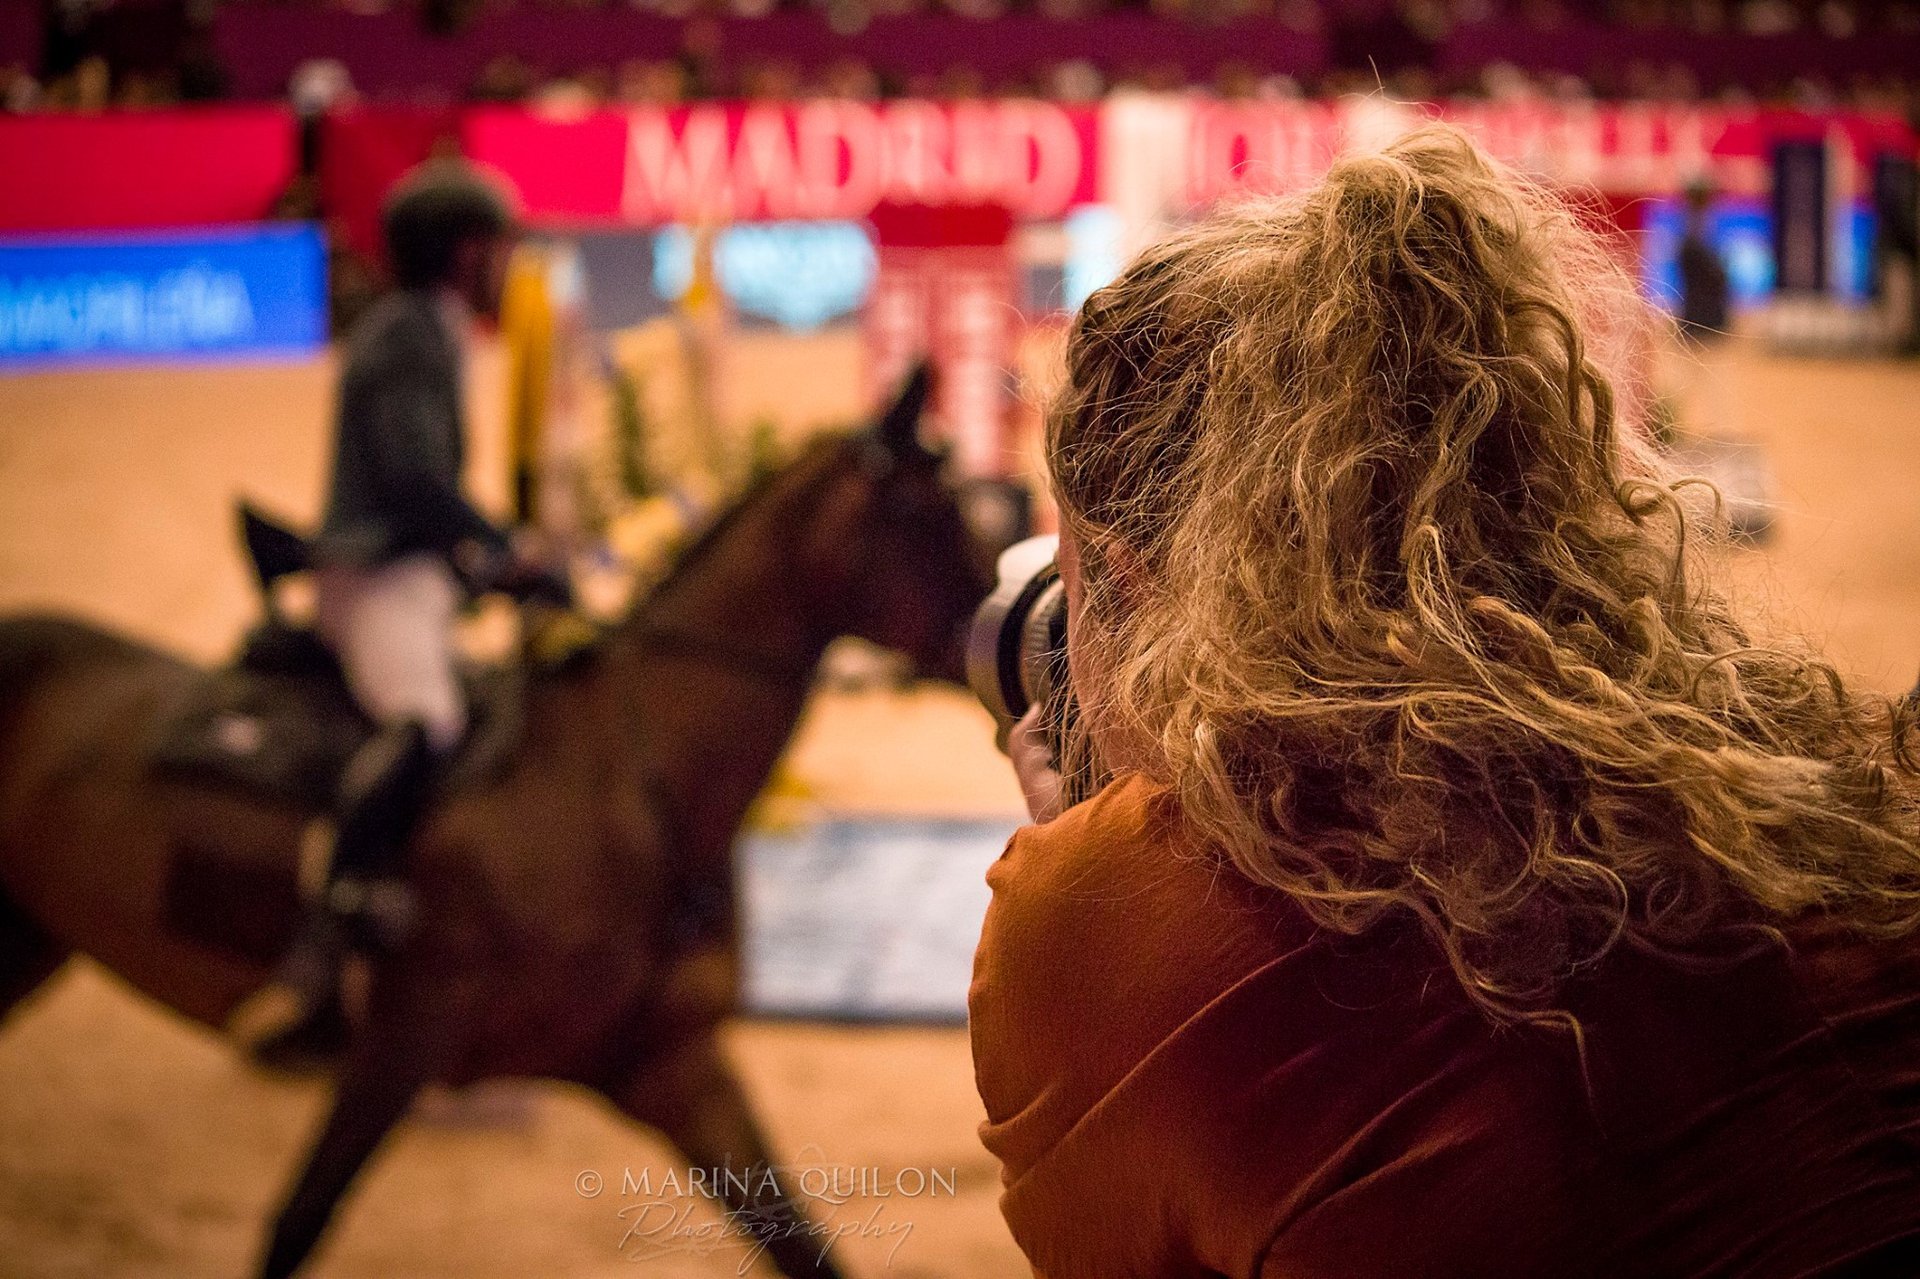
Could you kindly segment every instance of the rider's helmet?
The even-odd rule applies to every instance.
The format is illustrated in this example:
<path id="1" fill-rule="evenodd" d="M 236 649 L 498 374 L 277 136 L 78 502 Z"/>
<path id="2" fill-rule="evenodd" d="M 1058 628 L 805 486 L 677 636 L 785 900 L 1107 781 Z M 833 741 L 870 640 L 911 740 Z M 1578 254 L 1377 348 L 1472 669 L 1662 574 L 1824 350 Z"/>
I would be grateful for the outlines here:
<path id="1" fill-rule="evenodd" d="M 431 161 L 403 179 L 390 194 L 382 210 L 382 228 L 390 266 L 397 284 L 406 288 L 423 288 L 452 282 L 460 247 L 469 241 L 495 239 L 513 234 L 515 223 L 509 204 L 499 187 L 466 162 L 452 159 Z"/>

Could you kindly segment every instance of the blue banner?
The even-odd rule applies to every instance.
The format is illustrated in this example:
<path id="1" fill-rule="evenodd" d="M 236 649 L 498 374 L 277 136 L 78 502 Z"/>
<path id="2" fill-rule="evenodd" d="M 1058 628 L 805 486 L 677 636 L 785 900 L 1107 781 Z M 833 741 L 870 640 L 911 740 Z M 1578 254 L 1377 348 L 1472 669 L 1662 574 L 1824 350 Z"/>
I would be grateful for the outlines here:
<path id="1" fill-rule="evenodd" d="M 1730 299 L 1736 309 L 1752 308 L 1769 300 L 1777 289 L 1772 212 L 1765 201 L 1728 195 L 1715 201 L 1705 218 L 1704 234 L 1718 251 L 1728 272 Z M 1838 227 L 1830 230 L 1828 242 L 1829 265 L 1824 269 L 1827 293 L 1843 301 L 1858 302 L 1872 295 L 1876 220 L 1870 203 L 1858 201 L 1838 210 Z M 1686 209 L 1679 199 L 1645 199 L 1640 243 L 1644 283 L 1651 298 L 1672 310 L 1679 305 L 1678 250 L 1686 228 Z"/>
<path id="2" fill-rule="evenodd" d="M 714 267 L 721 290 L 743 318 L 764 320 L 794 331 L 809 331 L 855 312 L 870 291 L 876 270 L 875 250 L 865 229 L 858 223 L 833 220 L 808 221 L 790 220 L 735 224 L 720 232 L 714 247 Z M 691 285 L 694 267 L 694 242 L 688 227 L 670 224 L 655 236 L 654 289 L 663 297 L 678 301 Z"/>
<path id="3" fill-rule="evenodd" d="M 321 232 L 312 224 L 285 223 L 138 235 L 40 236 L 0 240 L 0 370 L 66 365 L 306 355 L 321 347 L 327 336 L 326 250 Z"/>

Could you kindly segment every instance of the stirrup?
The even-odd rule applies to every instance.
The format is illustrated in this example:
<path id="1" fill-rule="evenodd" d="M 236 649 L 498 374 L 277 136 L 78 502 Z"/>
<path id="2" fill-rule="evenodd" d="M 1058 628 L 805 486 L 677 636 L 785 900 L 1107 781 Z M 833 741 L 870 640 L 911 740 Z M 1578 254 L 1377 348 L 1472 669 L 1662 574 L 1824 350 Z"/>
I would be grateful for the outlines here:
<path id="1" fill-rule="evenodd" d="M 317 1003 L 310 1002 L 289 986 L 276 980 L 256 992 L 236 1010 L 223 1027 L 233 1043 L 258 1065 L 274 1071 L 299 1074 L 320 1070 L 335 1062 L 347 1048 L 352 1036 L 352 1023 L 338 994 Z"/>
<path id="2" fill-rule="evenodd" d="M 225 1020 L 222 1028 L 229 1038 L 257 1057 L 263 1046 L 298 1032 L 339 1001 L 341 971 L 347 957 L 349 941 L 338 918 L 323 912 L 307 916 L 288 951 L 283 955 L 266 982 L 241 1001 Z"/>
<path id="3" fill-rule="evenodd" d="M 402 948 L 412 937 L 419 918 L 413 887 L 405 880 L 391 877 L 365 878 L 340 879 L 329 886 L 324 906 L 343 927 L 353 948 L 371 950 L 379 954 L 390 954 Z"/>
<path id="4" fill-rule="evenodd" d="M 248 1055 L 258 1057 L 267 1046 L 302 1025 L 312 1017 L 314 1005 L 304 993 L 276 977 L 269 980 L 242 1000 L 222 1023 L 222 1034 Z"/>

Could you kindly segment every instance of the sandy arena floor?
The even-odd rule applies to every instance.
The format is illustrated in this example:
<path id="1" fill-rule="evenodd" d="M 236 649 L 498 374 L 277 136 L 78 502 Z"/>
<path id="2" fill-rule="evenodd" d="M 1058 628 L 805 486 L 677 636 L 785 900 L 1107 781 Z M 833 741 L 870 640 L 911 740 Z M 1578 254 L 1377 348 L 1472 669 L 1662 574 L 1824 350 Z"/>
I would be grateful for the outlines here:
<path id="1" fill-rule="evenodd" d="M 76 963 L 0 1032 L 0 1277 L 241 1276 L 324 1097 L 320 1086 L 268 1079 L 248 1070 L 218 1042 L 122 990 L 98 969 Z M 330 367 L 318 364 L 51 375 L 0 380 L 0 610 L 39 605 L 75 609 L 210 660 L 226 648 L 252 609 L 230 536 L 227 501 L 242 490 L 299 519 L 318 504 Z M 1722 425 L 1764 445 L 1777 480 L 1781 524 L 1770 551 L 1740 555 L 1735 570 L 1781 624 L 1817 637 L 1844 668 L 1889 691 L 1911 684 L 1920 656 L 1920 366 L 1780 361 L 1737 349 L 1716 373 Z M 620 1178 L 673 1164 L 653 1137 L 566 1090 L 541 1087 L 525 1123 L 486 1126 L 415 1123 L 400 1133 L 363 1181 L 312 1274 L 342 1279 L 405 1276 L 499 1279 L 736 1274 L 739 1251 L 623 1259 Z M 979 1115 L 963 1031 L 741 1024 L 731 1042 L 775 1142 L 800 1161 L 950 1174 L 956 1193 L 853 1203 L 840 1220 L 887 1232 L 845 1241 L 840 1253 L 856 1275 L 979 1277 L 1025 1273 L 995 1213 L 996 1171 L 973 1137 Z M 906 698 L 880 693 L 823 697 L 805 723 L 789 768 L 822 801 L 842 808 L 1004 813 L 1018 802 L 978 710 L 959 692 Z M 490 424 L 482 418 L 476 467 L 488 470 Z M 583 1172 L 603 1179 L 599 1196 L 579 1193 Z"/>

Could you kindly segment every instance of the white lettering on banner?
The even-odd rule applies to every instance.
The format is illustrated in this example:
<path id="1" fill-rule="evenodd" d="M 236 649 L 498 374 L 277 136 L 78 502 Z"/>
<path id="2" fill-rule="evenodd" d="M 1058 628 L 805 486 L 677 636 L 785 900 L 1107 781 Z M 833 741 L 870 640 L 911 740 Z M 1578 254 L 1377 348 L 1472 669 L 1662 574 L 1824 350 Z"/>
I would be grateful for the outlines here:
<path id="1" fill-rule="evenodd" d="M 125 276 L 76 276 L 54 280 L 0 280 L 0 352 L 86 352 L 100 350 L 161 350 L 214 345 L 242 340 L 254 331 L 255 317 L 246 281 L 237 273 L 196 263 L 147 281 Z"/>
<path id="2" fill-rule="evenodd" d="M 1577 185 L 1590 186 L 1596 184 L 1600 178 L 1602 153 L 1599 114 L 1591 103 L 1569 103 L 1556 118 L 1558 126 L 1547 146 L 1547 154 L 1558 155 L 1564 180 Z"/>
<path id="3" fill-rule="evenodd" d="M 1654 107 L 1641 103 L 1625 103 L 1614 111 L 1616 134 L 1612 151 L 1604 157 L 1606 178 L 1613 184 L 1631 190 L 1668 189 L 1659 170 L 1660 148 L 1655 126 L 1657 122 Z"/>
<path id="4" fill-rule="evenodd" d="M 758 193 L 766 216 L 777 220 L 795 217 L 811 192 L 803 194 L 792 135 L 789 131 L 786 113 L 775 108 L 751 107 L 744 114 L 735 148 L 736 184 L 742 194 Z"/>
<path id="5" fill-rule="evenodd" d="M 1079 136 L 1068 116 L 1050 104 L 1034 102 L 1011 102 L 1001 105 L 1002 137 L 997 150 L 1007 167 L 1007 205 L 1017 210 L 1066 210 L 1079 184 L 1084 162 Z"/>
<path id="6" fill-rule="evenodd" d="M 1316 181 L 1338 154 L 1384 144 L 1428 114 L 1461 125 L 1496 157 L 1538 178 L 1559 184 L 1591 187 L 1618 196 L 1674 193 L 1699 178 L 1709 178 L 1722 190 L 1756 195 L 1766 189 L 1766 156 L 1756 137 L 1764 132 L 1759 115 L 1742 117 L 1724 108 L 1639 102 L 1599 105 L 1579 103 L 1446 103 L 1418 108 L 1360 98 L 1335 103 L 1201 104 L 1191 105 L 1186 131 L 1186 204 L 1201 207 L 1235 191 L 1283 193 Z M 1856 149 L 1856 166 L 1870 157 Z"/>
<path id="7" fill-rule="evenodd" d="M 1324 105 L 1301 103 L 1277 108 L 1235 106 L 1197 109 L 1192 125 L 1189 146 L 1190 163 L 1188 201 L 1194 204 L 1210 203 L 1228 192 L 1239 190 L 1278 194 L 1297 189 L 1317 179 L 1331 163 L 1338 148 L 1339 130 L 1333 111 Z"/>
<path id="8" fill-rule="evenodd" d="M 912 102 L 874 106 L 852 102 L 734 108 L 709 104 L 676 111 L 649 109 L 630 112 L 621 212 L 628 220 L 643 223 L 710 218 L 862 217 L 884 198 L 919 203 L 987 202 L 1004 204 L 1020 217 L 1058 217 L 1071 205 L 1089 161 L 1071 115 L 1054 103 L 1010 101 L 940 105 Z"/>
<path id="9" fill-rule="evenodd" d="M 881 123 L 865 104 L 831 101 L 804 104 L 798 111 L 796 121 L 797 143 L 807 216 L 819 218 L 833 217 L 836 203 L 865 212 L 877 203 L 883 182 L 883 139 Z"/>
<path id="10" fill-rule="evenodd" d="M 665 111 L 635 112 L 629 118 L 628 152 L 622 204 L 623 214 L 635 221 L 691 220 L 724 217 L 734 212 L 726 203 L 731 200 L 727 127 L 724 111 L 714 107 L 697 107 L 689 110 L 677 135 Z"/>
<path id="11" fill-rule="evenodd" d="M 992 196 L 1003 163 L 1012 157 L 996 154 L 998 112 L 993 105 L 981 102 L 961 102 L 951 107 L 949 153 L 954 199 L 961 202 L 980 202 Z"/>
<path id="12" fill-rule="evenodd" d="M 899 201 L 933 205 L 944 204 L 952 198 L 953 174 L 947 158 L 950 154 L 950 132 L 947 113 L 931 103 L 903 102 L 889 109 L 882 118 L 889 158 L 889 194 Z"/>
<path id="13" fill-rule="evenodd" d="M 612 121 L 621 143 L 618 208 L 580 207 L 590 197 L 570 191 L 555 205 L 555 216 L 615 214 L 639 226 L 705 220 L 858 219 L 886 200 L 914 204 L 998 203 L 1022 220 L 1062 218 L 1081 200 L 1123 208 L 1140 235 L 1235 191 L 1289 192 L 1316 181 L 1339 154 L 1384 143 L 1429 114 L 1457 121 L 1498 157 L 1543 180 L 1628 197 L 1673 193 L 1702 176 L 1729 192 L 1765 192 L 1771 142 L 1777 134 L 1804 136 L 1809 122 L 1784 112 L 1658 103 L 1466 102 L 1416 106 L 1376 98 L 1260 103 L 1208 102 L 1172 95 L 1136 95 L 1081 109 L 1044 101 L 896 102 L 813 101 L 637 109 Z M 1851 140 L 1857 187 L 1876 149 L 1912 147 L 1912 134 L 1895 120 L 1849 114 L 1835 117 Z M 550 179 L 554 157 L 517 155 L 533 135 L 510 131 L 498 163 L 511 174 L 516 163 L 528 164 L 535 188 Z M 606 118 L 581 122 L 580 164 L 603 163 Z"/>

